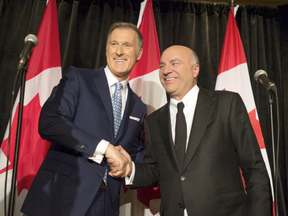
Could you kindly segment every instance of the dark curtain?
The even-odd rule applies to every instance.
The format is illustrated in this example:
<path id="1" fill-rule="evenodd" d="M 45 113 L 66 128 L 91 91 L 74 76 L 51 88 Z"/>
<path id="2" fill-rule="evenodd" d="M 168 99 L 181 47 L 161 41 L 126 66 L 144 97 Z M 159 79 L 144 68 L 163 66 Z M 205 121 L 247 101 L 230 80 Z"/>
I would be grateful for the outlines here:
<path id="1" fill-rule="evenodd" d="M 281 188 L 284 192 L 287 204 L 287 163 L 288 151 L 284 141 L 287 136 L 288 120 L 287 113 L 288 89 L 286 84 L 288 79 L 287 70 L 288 36 L 287 17 L 288 9 L 287 5 L 276 8 L 249 6 L 240 6 L 237 13 L 236 19 L 242 39 L 248 64 L 253 92 L 265 142 L 272 169 L 272 143 L 270 118 L 268 102 L 268 94 L 265 88 L 254 80 L 253 75 L 259 69 L 266 70 L 270 79 L 276 82 L 279 94 L 280 120 L 280 168 L 283 184 Z M 230 7 L 228 4 L 199 3 L 183 1 L 169 1 L 153 0 L 154 12 L 159 42 L 161 52 L 170 45 L 177 44 L 190 47 L 199 55 L 200 63 L 200 73 L 198 81 L 199 86 L 209 89 L 214 89 Z M 88 68 L 95 68 L 106 64 L 105 50 L 108 28 L 113 22 L 120 21 L 130 22 L 137 24 L 141 0 L 57 0 L 61 55 L 63 73 L 69 65 Z M 30 33 L 36 34 L 46 5 L 46 0 L 0 0 L 0 129 L 0 137 L 3 137 L 8 122 L 11 100 L 11 93 L 21 50 L 23 48 L 25 36 Z M 273 124 L 277 127 L 275 114 L 276 108 L 275 101 L 273 105 L 274 113 Z M 19 80 L 16 85 L 19 89 Z M 275 133 L 278 128 L 274 128 Z"/>
<path id="2" fill-rule="evenodd" d="M 224 37 L 230 9 L 229 5 L 217 4 L 217 5 L 205 3 L 191 3 L 174 1 L 156 1 L 154 4 L 154 10 L 160 48 L 161 52 L 168 47 L 174 44 L 184 45 L 193 49 L 198 54 L 200 62 L 200 73 L 198 79 L 198 83 L 201 87 L 209 89 L 214 89 L 215 85 Z"/>
<path id="3" fill-rule="evenodd" d="M 91 68 L 95 68 L 106 64 L 105 50 L 106 46 L 107 33 L 110 25 L 115 22 L 120 21 L 130 22 L 137 24 L 141 0 L 135 1 L 114 0 L 102 1 L 104 0 L 76 1 L 62 0 L 58 5 L 59 32 L 60 36 L 62 65 L 63 69 L 67 68 L 70 65 L 74 65 L 80 67 Z"/>

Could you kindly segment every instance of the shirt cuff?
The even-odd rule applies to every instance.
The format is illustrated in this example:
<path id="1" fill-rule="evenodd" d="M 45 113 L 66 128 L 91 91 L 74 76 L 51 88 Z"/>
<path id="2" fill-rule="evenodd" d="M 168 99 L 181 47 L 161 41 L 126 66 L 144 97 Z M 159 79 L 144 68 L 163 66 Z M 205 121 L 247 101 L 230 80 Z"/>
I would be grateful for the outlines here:
<path id="1" fill-rule="evenodd" d="M 129 178 L 128 176 L 126 177 L 125 178 L 125 184 L 128 185 L 132 185 L 135 177 L 135 165 L 133 161 L 132 162 L 132 172 Z"/>
<path id="2" fill-rule="evenodd" d="M 100 164 L 102 161 L 104 157 L 104 155 L 109 144 L 109 142 L 105 140 L 102 139 L 98 144 L 94 152 L 93 156 L 87 158 L 91 160 L 92 160 L 97 163 Z"/>

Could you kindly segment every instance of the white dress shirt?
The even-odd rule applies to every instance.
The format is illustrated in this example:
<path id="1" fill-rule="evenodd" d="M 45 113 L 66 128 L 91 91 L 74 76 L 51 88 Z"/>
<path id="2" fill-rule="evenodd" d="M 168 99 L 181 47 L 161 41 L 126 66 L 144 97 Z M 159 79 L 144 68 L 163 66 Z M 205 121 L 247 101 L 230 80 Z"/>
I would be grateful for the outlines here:
<path id="1" fill-rule="evenodd" d="M 187 131 L 186 150 L 187 150 L 188 141 L 190 134 L 193 120 L 194 116 L 197 99 L 198 98 L 199 88 L 196 84 L 183 98 L 180 102 L 172 98 L 170 99 L 169 110 L 170 110 L 171 128 L 172 137 L 175 145 L 175 132 L 176 120 L 176 116 L 178 111 L 177 108 L 177 104 L 181 102 L 181 101 L 184 103 L 184 107 L 183 111 L 184 113 L 187 126 Z"/>
<path id="2" fill-rule="evenodd" d="M 187 150 L 190 133 L 192 126 L 195 110 L 198 97 L 199 89 L 199 88 L 196 84 L 183 98 L 180 102 L 172 98 L 171 97 L 169 105 L 171 124 L 171 130 L 174 146 L 175 144 L 175 131 L 176 119 L 176 115 L 178 111 L 177 108 L 177 104 L 182 101 L 184 103 L 184 107 L 183 111 L 185 116 L 187 127 L 187 131 L 186 150 Z M 132 163 L 133 169 L 130 177 L 126 177 L 125 180 L 126 185 L 132 185 L 135 175 L 135 165 L 133 161 Z M 187 210 L 185 208 L 184 211 L 184 216 L 188 216 Z"/>
<path id="3" fill-rule="evenodd" d="M 98 143 L 98 144 L 93 155 L 94 156 L 88 157 L 95 162 L 100 164 L 102 161 L 104 157 L 104 155 L 108 146 L 109 142 L 103 139 Z M 112 73 L 108 67 L 107 65 L 104 69 L 108 84 L 110 93 L 110 97 L 111 99 L 115 91 L 115 85 L 118 81 L 119 82 L 112 74 Z M 127 86 L 129 77 L 126 80 L 121 82 L 123 87 L 121 90 L 122 102 L 122 104 L 121 119 L 123 116 L 126 104 L 128 93 L 128 88 Z"/>

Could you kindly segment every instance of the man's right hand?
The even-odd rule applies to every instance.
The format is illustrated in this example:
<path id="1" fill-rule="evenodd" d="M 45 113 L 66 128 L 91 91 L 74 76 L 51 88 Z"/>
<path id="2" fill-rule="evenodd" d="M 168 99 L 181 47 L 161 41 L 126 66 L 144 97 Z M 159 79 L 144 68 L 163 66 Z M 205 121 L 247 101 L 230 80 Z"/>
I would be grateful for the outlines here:
<path id="1" fill-rule="evenodd" d="M 132 163 L 130 155 L 121 147 L 123 146 L 114 146 L 111 144 L 109 144 L 107 148 L 105 154 L 106 159 L 107 157 L 107 163 L 108 161 L 111 170 L 108 174 L 113 177 L 120 177 L 122 178 L 127 176 L 131 174 L 132 170 Z"/>

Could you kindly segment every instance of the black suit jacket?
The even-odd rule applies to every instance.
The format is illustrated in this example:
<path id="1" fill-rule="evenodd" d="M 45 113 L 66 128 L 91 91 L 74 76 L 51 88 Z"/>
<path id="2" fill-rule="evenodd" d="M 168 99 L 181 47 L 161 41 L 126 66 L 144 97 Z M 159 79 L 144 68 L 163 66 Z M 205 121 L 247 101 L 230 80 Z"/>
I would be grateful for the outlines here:
<path id="1" fill-rule="evenodd" d="M 197 101 L 193 123 L 190 135 L 188 148 L 185 157 L 183 167 L 179 167 L 171 135 L 169 107 L 169 102 L 164 106 L 146 118 L 145 122 L 146 144 L 147 151 L 144 157 L 144 164 L 136 163 L 136 173 L 132 188 L 147 187 L 160 185 L 161 195 L 161 215 L 170 216 L 178 216 L 183 215 L 183 209 L 186 208 L 189 216 L 271 216 L 271 196 L 268 176 L 256 138 L 249 120 L 246 109 L 239 95 L 235 93 L 220 91 L 211 91 L 200 89 Z M 240 166 L 245 180 L 246 190 L 243 186 L 239 168 Z"/>
<path id="2" fill-rule="evenodd" d="M 137 159 L 141 160 L 141 153 L 144 147 L 142 138 L 144 118 L 146 114 L 146 107 L 135 93 L 128 87 L 128 93 L 126 105 L 120 128 L 115 140 L 114 138 L 113 113 L 110 94 L 105 74 L 103 68 L 92 70 L 70 67 L 67 72 L 44 105 L 41 112 L 39 123 L 39 132 L 42 138 L 51 141 L 51 146 L 30 188 L 21 211 L 30 216 L 84 216 L 92 202 L 101 184 L 105 170 L 108 168 L 105 158 L 100 165 L 88 159 L 89 156 L 92 156 L 100 140 L 104 139 L 115 145 L 120 145 L 130 153 L 133 159 Z M 107 180 L 108 184 L 106 191 L 106 216 L 119 216 L 119 196 L 121 184 L 121 180 L 108 176 Z"/>

